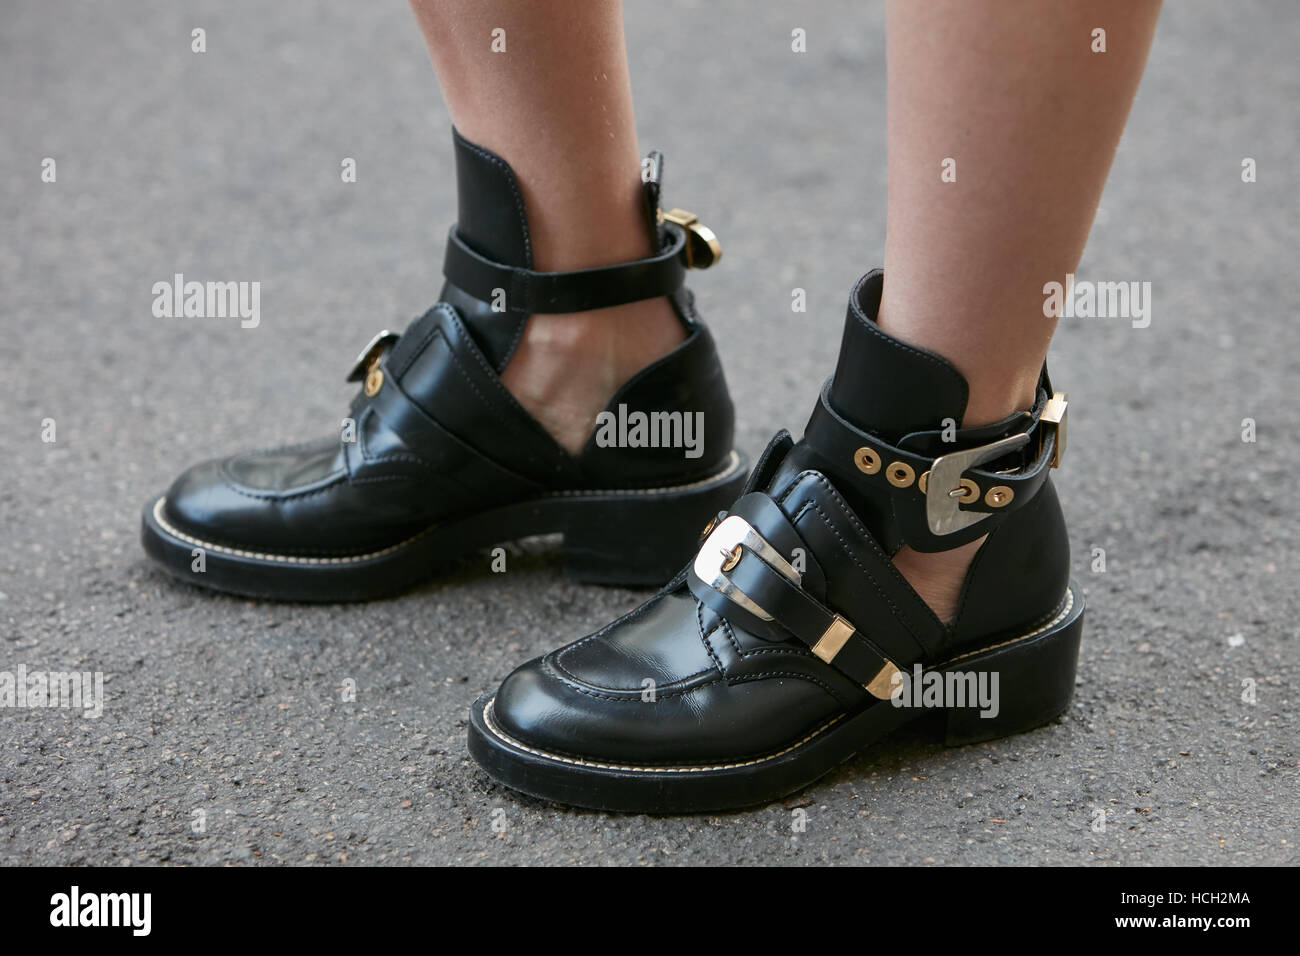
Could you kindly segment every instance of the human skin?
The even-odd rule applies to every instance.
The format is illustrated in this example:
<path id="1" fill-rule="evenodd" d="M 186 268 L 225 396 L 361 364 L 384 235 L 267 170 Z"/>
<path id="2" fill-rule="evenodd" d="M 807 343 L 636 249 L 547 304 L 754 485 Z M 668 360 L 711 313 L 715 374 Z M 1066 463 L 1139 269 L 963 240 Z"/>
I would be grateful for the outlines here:
<path id="1" fill-rule="evenodd" d="M 989 423 L 1030 405 L 1056 321 L 1043 313 L 1043 285 L 1075 271 L 1144 67 L 1161 4 L 1152 0 L 886 0 L 888 188 L 884 287 L 878 323 L 889 333 L 947 357 L 971 386 L 963 426 Z M 505 157 L 520 179 L 527 203 L 537 269 L 574 269 L 640 257 L 650 252 L 640 206 L 637 145 L 620 4 L 614 0 L 565 0 L 526 4 L 514 0 L 411 0 L 453 120 L 464 135 Z M 534 316 L 502 378 L 509 390 L 571 451 L 584 444 L 597 414 L 623 381 L 677 344 L 684 333 L 665 300 L 658 299 L 571 316 Z M 946 552 L 923 554 L 904 547 L 893 560 L 940 618 L 949 618 L 980 540 Z M 504 29 L 506 53 L 492 52 L 492 30 Z M 1094 52 L 1096 28 L 1105 29 L 1106 52 Z M 948 159 L 956 181 L 940 177 Z"/>

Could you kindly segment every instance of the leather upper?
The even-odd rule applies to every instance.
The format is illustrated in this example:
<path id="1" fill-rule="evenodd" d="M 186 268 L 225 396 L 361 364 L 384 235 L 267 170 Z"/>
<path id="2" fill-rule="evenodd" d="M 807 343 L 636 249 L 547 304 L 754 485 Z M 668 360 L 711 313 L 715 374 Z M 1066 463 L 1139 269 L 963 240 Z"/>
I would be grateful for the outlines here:
<path id="1" fill-rule="evenodd" d="M 498 375 L 512 353 L 529 314 L 514 307 L 503 312 L 449 281 L 441 300 L 398 336 L 385 339 L 375 348 L 368 386 L 359 389 L 337 437 L 206 461 L 183 473 L 166 493 L 166 518 L 184 533 L 221 546 L 293 556 L 351 556 L 396 545 L 443 520 L 563 491 L 648 488 L 689 483 L 717 472 L 731 456 L 734 413 L 713 339 L 695 313 L 691 294 L 681 287 L 683 231 L 657 227 L 658 178 L 646 186 L 648 221 L 667 252 L 677 249 L 668 268 L 662 253 L 648 269 L 665 271 L 655 281 L 635 279 L 641 264 L 626 264 L 596 276 L 570 272 L 535 282 L 537 289 L 559 288 L 566 296 L 585 289 L 598 298 L 621 286 L 621 295 L 668 294 L 687 336 L 678 347 L 634 376 L 612 398 L 607 409 L 698 416 L 702 426 L 698 456 L 688 458 L 680 447 L 601 446 L 594 434 L 578 456 L 569 454 L 508 392 Z M 519 185 L 504 160 L 454 134 L 460 209 L 454 245 L 469 250 L 489 268 L 511 272 L 529 289 L 532 261 L 527 215 Z"/>
<path id="2" fill-rule="evenodd" d="M 685 459 L 681 448 L 599 447 L 593 438 L 578 456 L 568 454 L 510 395 L 475 344 L 457 311 L 441 302 L 415 321 L 380 362 L 385 384 L 374 397 L 360 389 L 348 413 L 355 427 L 332 438 L 203 462 L 184 472 L 166 493 L 166 514 L 181 530 L 216 544 L 295 555 L 344 555 L 395 544 L 442 519 L 557 491 L 644 487 L 688 482 L 717 471 L 730 456 L 734 415 L 708 328 L 690 319 L 688 338 L 674 350 L 624 384 L 608 407 L 703 412 L 703 453 L 698 459 Z"/>
<path id="3" fill-rule="evenodd" d="M 1058 613 L 1067 592 L 1069 555 L 1065 524 L 1046 467 L 1055 435 L 1039 434 L 1043 402 L 994 426 L 957 431 L 955 442 L 934 445 L 943 418 L 962 419 L 966 382 L 943 358 L 906 347 L 873 326 L 880 276 L 873 272 L 854 291 L 838 377 L 823 393 L 806 438 L 796 445 L 784 431 L 774 438 L 726 520 L 743 519 L 775 554 L 766 558 L 750 544 L 736 549 L 727 562 L 726 587 L 740 590 L 739 599 L 688 567 L 658 595 L 619 621 L 519 668 L 503 682 L 491 709 L 503 731 L 525 745 L 574 758 L 651 766 L 699 766 L 773 754 L 824 726 L 867 707 L 890 705 L 866 686 L 888 665 L 904 669 L 917 662 L 929 664 L 1034 628 Z M 896 550 L 922 536 L 933 551 L 936 537 L 915 514 L 915 486 L 898 487 L 855 466 L 854 443 L 865 440 L 882 449 L 910 448 L 919 460 L 1016 434 L 1031 436 L 1022 449 L 981 466 L 1000 482 L 1020 481 L 1014 508 L 983 509 L 978 535 L 988 535 L 969 571 L 956 614 L 950 623 L 941 622 L 891 563 Z M 828 662 L 814 650 L 821 638 L 837 631 L 849 635 Z M 702 565 L 708 566 L 712 535 L 701 546 Z M 861 377 L 843 389 L 837 379 L 849 374 Z M 916 395 L 920 412 L 897 396 Z M 890 396 L 883 405 L 871 406 L 872 395 Z"/>

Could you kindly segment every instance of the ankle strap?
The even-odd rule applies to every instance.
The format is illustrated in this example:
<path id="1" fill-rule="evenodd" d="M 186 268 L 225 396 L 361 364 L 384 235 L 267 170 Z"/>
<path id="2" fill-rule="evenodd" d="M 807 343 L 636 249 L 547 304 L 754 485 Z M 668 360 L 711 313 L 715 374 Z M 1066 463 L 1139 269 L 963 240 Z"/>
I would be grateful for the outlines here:
<path id="1" fill-rule="evenodd" d="M 851 480 L 874 498 L 892 500 L 892 514 L 905 542 L 922 551 L 946 550 L 986 534 L 1006 515 L 1028 504 L 1044 484 L 1051 468 L 1058 467 L 1065 445 L 1066 395 L 1052 392 L 1044 370 L 1040 385 L 1040 398 L 1033 409 L 1010 419 L 1006 426 L 959 431 L 955 443 L 932 455 L 938 434 L 922 433 L 904 438 L 902 445 L 918 439 L 923 451 L 908 450 L 852 425 L 829 404 L 829 379 L 805 431 L 805 440 L 820 456 L 834 465 L 834 474 Z"/>
<path id="2" fill-rule="evenodd" d="M 716 257 L 703 261 L 693 251 L 699 233 L 713 234 L 691 217 L 693 222 L 685 225 L 666 218 L 659 226 L 664 241 L 662 250 L 655 256 L 607 266 L 563 272 L 542 272 L 504 265 L 480 255 L 463 241 L 454 226 L 448 237 L 443 273 L 450 283 L 481 301 L 494 303 L 504 290 L 504 309 L 525 314 L 571 313 L 603 308 L 674 294 L 684 285 L 686 268 L 706 268 Z"/>

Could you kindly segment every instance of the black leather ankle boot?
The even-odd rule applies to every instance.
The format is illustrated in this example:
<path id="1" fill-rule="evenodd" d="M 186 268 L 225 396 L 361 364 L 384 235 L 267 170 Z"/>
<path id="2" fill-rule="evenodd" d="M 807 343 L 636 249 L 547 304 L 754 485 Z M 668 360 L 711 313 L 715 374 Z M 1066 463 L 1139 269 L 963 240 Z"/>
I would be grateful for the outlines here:
<path id="1" fill-rule="evenodd" d="M 1065 445 L 1065 397 L 1053 392 L 1044 367 L 1035 405 L 991 426 L 957 430 L 966 408 L 967 384 L 950 362 L 884 334 L 875 323 L 883 277 L 879 270 L 864 277 L 852 294 L 838 371 L 823 390 L 801 443 L 782 431 L 771 441 L 738 501 L 706 527 L 697 556 L 662 592 L 617 622 L 513 671 L 496 693 L 480 698 L 471 709 L 470 752 L 497 781 L 542 798 L 602 809 L 654 812 L 698 811 L 765 803 L 799 789 L 907 721 L 938 711 L 949 743 L 980 741 L 1027 730 L 1063 714 L 1071 698 L 1083 612 L 1083 594 L 1069 579 L 1067 531 L 1049 475 Z M 970 566 L 952 622 L 939 621 L 890 560 L 904 544 L 927 553 L 946 550 L 988 535 Z"/>
<path id="2" fill-rule="evenodd" d="M 534 272 L 528 218 L 516 177 L 504 160 L 454 133 L 460 219 L 448 238 L 442 299 L 399 335 L 381 331 L 364 350 L 348 378 L 360 385 L 339 434 L 315 442 L 209 460 L 189 469 L 143 510 L 144 549 L 169 572 L 195 584 L 251 596 L 296 600 L 352 600 L 392 593 L 429 578 L 439 565 L 480 548 L 529 535 L 562 533 L 566 571 L 587 582 L 659 586 L 689 557 L 693 528 L 739 493 L 748 465 L 732 447 L 733 410 L 716 349 L 683 284 L 687 268 L 710 266 L 720 253 L 715 237 L 688 212 L 659 210 L 661 157 L 652 153 L 644 188 L 646 215 L 656 254 L 648 259 L 570 272 Z M 617 305 L 667 295 L 686 331 L 685 341 L 620 387 L 581 454 L 570 455 L 516 402 L 499 379 L 533 313 L 571 313 Z"/>

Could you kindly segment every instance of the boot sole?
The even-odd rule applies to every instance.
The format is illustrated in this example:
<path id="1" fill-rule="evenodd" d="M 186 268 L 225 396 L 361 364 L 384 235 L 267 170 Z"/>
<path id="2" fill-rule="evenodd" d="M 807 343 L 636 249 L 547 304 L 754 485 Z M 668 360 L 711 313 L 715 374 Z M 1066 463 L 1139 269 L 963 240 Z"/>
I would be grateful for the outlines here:
<path id="1" fill-rule="evenodd" d="M 661 488 L 559 492 L 491 509 L 432 526 L 397 544 L 362 554 L 317 557 L 252 551 L 205 540 L 177 529 L 165 516 L 165 495 L 144 508 L 141 535 L 144 550 L 168 573 L 191 584 L 241 596 L 287 601 L 336 602 L 365 600 L 397 594 L 425 581 L 470 553 L 530 536 L 562 533 L 565 575 L 584 583 L 655 588 L 671 578 L 691 557 L 699 531 L 708 518 L 730 505 L 742 492 L 749 468 L 745 455 L 733 450 L 725 466 L 713 475 L 691 483 Z M 194 568 L 202 551 L 202 572 Z"/>
<path id="2" fill-rule="evenodd" d="M 891 701 L 877 701 L 860 712 L 827 721 L 794 744 L 764 756 L 713 765 L 643 766 L 597 761 L 536 749 L 505 734 L 493 718 L 493 695 L 484 695 L 471 707 L 468 751 L 496 781 L 534 797 L 580 807 L 617 812 L 688 813 L 732 809 L 769 803 L 799 791 L 902 725 L 935 712 L 935 708 L 895 707 Z M 980 742 L 1027 731 L 1052 721 L 1066 711 L 1072 698 L 1084 610 L 1083 594 L 1072 580 L 1060 607 L 1052 619 L 1025 633 L 995 637 L 988 645 L 925 668 L 926 673 L 983 671 L 999 673 L 999 710 L 995 716 L 982 718 L 976 708 L 943 709 L 945 743 L 955 746 Z"/>

